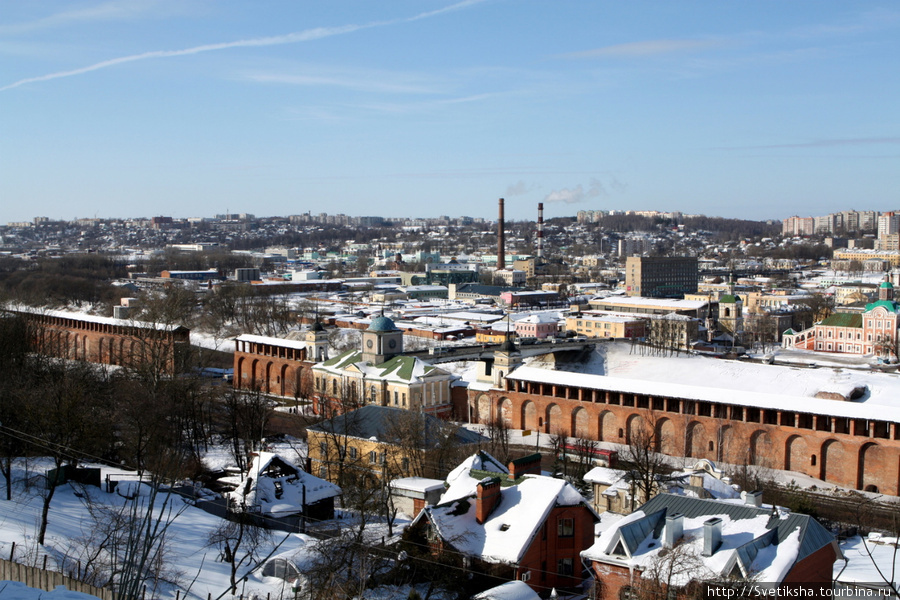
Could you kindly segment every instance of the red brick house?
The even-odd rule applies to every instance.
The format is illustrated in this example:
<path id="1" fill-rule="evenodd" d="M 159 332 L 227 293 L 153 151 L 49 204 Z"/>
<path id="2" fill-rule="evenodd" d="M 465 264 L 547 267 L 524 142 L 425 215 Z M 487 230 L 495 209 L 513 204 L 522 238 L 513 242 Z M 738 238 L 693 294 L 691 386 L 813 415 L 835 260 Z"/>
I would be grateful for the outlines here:
<path id="1" fill-rule="evenodd" d="M 443 497 L 440 504 L 424 508 L 410 526 L 407 536 L 426 538 L 436 553 L 447 550 L 464 555 L 464 564 L 473 571 L 503 578 L 525 581 L 536 591 L 546 592 L 553 588 L 576 588 L 583 580 L 580 553 L 591 545 L 597 515 L 574 487 L 562 480 L 533 474 L 540 466 L 540 455 L 533 455 L 510 463 L 509 473 L 485 471 L 474 469 L 456 475 L 477 481 L 474 494 L 448 500 L 448 494 Z M 490 460 L 482 460 L 481 465 L 488 465 Z M 447 492 L 452 493 L 456 481 Z"/>
<path id="2" fill-rule="evenodd" d="M 831 587 L 833 562 L 841 555 L 835 537 L 812 517 L 762 505 L 759 493 L 749 493 L 744 504 L 660 493 L 633 513 L 615 523 L 601 534 L 594 545 L 581 554 L 595 576 L 595 599 L 600 600 L 619 600 L 624 598 L 654 596 L 676 598 L 710 582 L 727 582 L 729 586 L 751 581 L 754 586 L 803 588 L 803 596 L 815 597 L 819 587 Z"/>

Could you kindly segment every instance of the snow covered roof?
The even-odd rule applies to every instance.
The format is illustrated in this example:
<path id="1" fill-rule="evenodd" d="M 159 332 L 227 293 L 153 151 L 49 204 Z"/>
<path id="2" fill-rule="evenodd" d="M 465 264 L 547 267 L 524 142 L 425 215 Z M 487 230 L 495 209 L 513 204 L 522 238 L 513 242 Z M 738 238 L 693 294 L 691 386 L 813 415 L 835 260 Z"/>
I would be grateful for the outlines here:
<path id="1" fill-rule="evenodd" d="M 463 461 L 449 473 L 446 480 L 448 487 L 437 504 L 443 504 L 461 498 L 474 495 L 479 479 L 471 476 L 471 471 L 486 471 L 501 474 L 509 474 L 508 468 L 487 452 L 481 450 Z"/>
<path id="2" fill-rule="evenodd" d="M 627 475 L 626 471 L 599 466 L 593 468 L 584 475 L 583 480 L 589 483 L 596 483 L 604 485 L 612 485 L 622 479 Z"/>
<path id="3" fill-rule="evenodd" d="M 674 299 L 663 299 L 634 296 L 630 297 L 601 298 L 592 300 L 591 303 L 614 305 L 619 306 L 648 307 L 667 308 L 673 310 L 695 310 L 706 307 L 708 303 L 707 301 Z"/>
<path id="4" fill-rule="evenodd" d="M 253 456 L 247 474 L 241 481 L 236 490 L 227 494 L 231 501 L 251 507 L 257 507 L 261 513 L 277 516 L 301 513 L 304 509 L 304 501 L 308 505 L 340 495 L 342 490 L 336 485 L 307 473 L 277 454 L 268 452 L 261 452 Z"/>
<path id="5" fill-rule="evenodd" d="M 425 378 L 453 377 L 449 373 L 430 364 L 416 357 L 399 355 L 379 365 L 372 365 L 362 360 L 362 352 L 358 350 L 350 350 L 315 366 L 315 370 L 339 374 L 349 369 L 363 373 L 367 381 L 383 380 L 410 384 L 423 382 Z"/>
<path id="6" fill-rule="evenodd" d="M 666 357 L 644 356 L 637 360 L 631 355 L 627 344 L 608 344 L 598 349 L 591 362 L 581 365 L 567 365 L 568 371 L 524 365 L 510 373 L 506 379 L 685 399 L 843 417 L 900 422 L 900 405 L 895 401 L 900 394 L 900 377 L 890 374 L 823 368 L 813 369 L 686 355 Z M 852 402 L 815 397 L 823 392 L 843 394 L 849 390 L 864 390 L 860 398 Z M 734 381 L 741 381 L 741 389 L 735 389 Z"/>
<path id="7" fill-rule="evenodd" d="M 243 334 L 235 338 L 235 341 L 240 341 L 263 344 L 285 348 L 300 349 L 306 349 L 308 346 L 305 341 L 247 334 Z"/>
<path id="8" fill-rule="evenodd" d="M 390 482 L 389 487 L 395 489 L 400 489 L 424 493 L 432 491 L 444 489 L 444 482 L 440 480 L 421 477 L 406 477 L 394 479 Z"/>
<path id="9" fill-rule="evenodd" d="M 501 499 L 482 525 L 476 522 L 476 499 L 470 496 L 423 509 L 416 521 L 426 515 L 440 536 L 460 552 L 493 563 L 515 563 L 521 560 L 533 539 L 551 511 L 556 506 L 576 506 L 585 502 L 575 488 L 565 481 L 544 476 L 526 475 L 519 484 L 500 489 Z"/>
<path id="10" fill-rule="evenodd" d="M 484 591 L 472 597 L 472 600 L 540 600 L 540 596 L 524 581 L 517 580 L 510 581 Z"/>
<path id="11" fill-rule="evenodd" d="M 4 309 L 14 312 L 48 316 L 107 325 L 153 329 L 163 331 L 170 331 L 187 328 L 180 325 L 169 324 L 133 319 L 119 319 L 94 315 L 82 312 L 46 309 L 37 308 L 24 305 L 7 304 Z"/>
<path id="12" fill-rule="evenodd" d="M 681 587 L 693 580 L 736 575 L 746 576 L 752 573 L 757 581 L 780 583 L 795 564 L 827 545 L 834 543 L 834 537 L 814 519 L 808 516 L 762 507 L 666 494 L 659 494 L 633 513 L 623 518 L 602 533 L 592 547 L 582 552 L 585 559 L 632 568 L 646 569 L 662 558 L 667 534 L 673 535 L 676 541 L 681 540 L 679 555 L 683 564 L 676 574 L 675 585 Z M 704 524 L 713 518 L 721 519 L 721 543 L 708 555 L 704 555 Z M 665 517 L 683 515 L 681 537 L 676 531 L 666 532 L 669 522 Z"/>
<path id="13" fill-rule="evenodd" d="M 516 321 L 516 323 L 534 324 L 551 323 L 555 323 L 559 321 L 559 316 L 554 314 L 536 313 L 523 318 Z"/>

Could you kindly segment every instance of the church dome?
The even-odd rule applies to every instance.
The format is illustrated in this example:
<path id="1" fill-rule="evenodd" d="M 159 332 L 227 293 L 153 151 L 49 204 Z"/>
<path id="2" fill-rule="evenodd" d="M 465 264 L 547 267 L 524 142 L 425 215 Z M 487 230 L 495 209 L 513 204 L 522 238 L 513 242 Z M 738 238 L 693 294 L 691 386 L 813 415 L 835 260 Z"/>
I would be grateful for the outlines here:
<path id="1" fill-rule="evenodd" d="M 390 318 L 381 315 L 373 319 L 367 331 L 383 332 L 398 330 L 394 323 Z"/>
<path id="2" fill-rule="evenodd" d="M 879 288 L 893 289 L 893 285 L 889 282 L 887 281 L 885 281 L 880 284 Z"/>

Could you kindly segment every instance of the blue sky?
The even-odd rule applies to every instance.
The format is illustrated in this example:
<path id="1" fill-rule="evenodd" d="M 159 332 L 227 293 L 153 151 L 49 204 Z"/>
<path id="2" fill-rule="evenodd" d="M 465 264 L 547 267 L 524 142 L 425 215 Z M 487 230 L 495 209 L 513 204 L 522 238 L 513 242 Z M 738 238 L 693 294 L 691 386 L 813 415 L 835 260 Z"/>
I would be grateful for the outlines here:
<path id="1" fill-rule="evenodd" d="M 648 2 L 545 0 L 238 1 L 234 0 L 0 0 L 0 222 L 46 217 L 207 216 L 228 211 L 267 216 L 319 212 L 390 216 L 496 216 L 497 197 L 505 197 L 507 219 L 536 219 L 537 202 L 545 202 L 545 218 L 598 209 L 670 210 L 759 220 L 851 209 L 900 209 L 900 4 L 894 1 Z"/>

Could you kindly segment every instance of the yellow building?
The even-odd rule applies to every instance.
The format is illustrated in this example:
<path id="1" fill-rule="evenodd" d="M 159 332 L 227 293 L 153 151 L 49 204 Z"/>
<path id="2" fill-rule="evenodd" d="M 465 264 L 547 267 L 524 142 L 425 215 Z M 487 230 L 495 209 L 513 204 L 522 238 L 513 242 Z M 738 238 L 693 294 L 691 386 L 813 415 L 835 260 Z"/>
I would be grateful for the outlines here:
<path id="1" fill-rule="evenodd" d="M 328 415 L 365 404 L 374 404 L 426 412 L 440 416 L 449 416 L 452 408 L 450 385 L 457 377 L 418 358 L 403 355 L 403 332 L 396 327 L 391 319 L 380 316 L 373 319 L 368 329 L 362 332 L 361 349 L 349 351 L 313 367 L 314 387 L 314 408 L 318 414 Z"/>
<path id="2" fill-rule="evenodd" d="M 586 337 L 605 338 L 622 338 L 643 337 L 645 333 L 645 320 L 619 315 L 592 313 L 582 313 L 582 314 L 566 317 L 566 330 Z"/>
<path id="3" fill-rule="evenodd" d="M 845 249 L 836 249 L 833 253 L 833 260 L 857 261 L 861 263 L 871 260 L 879 260 L 883 261 L 893 268 L 900 266 L 900 251 L 892 250 L 875 250 L 849 248 Z"/>
<path id="4" fill-rule="evenodd" d="M 474 452 L 487 439 L 479 434 L 426 414 L 417 413 L 391 407 L 368 405 L 359 409 L 342 414 L 307 428 L 311 472 L 321 478 L 343 485 L 353 480 L 360 481 L 383 477 L 391 478 L 412 476 L 442 478 L 461 458 Z"/>

